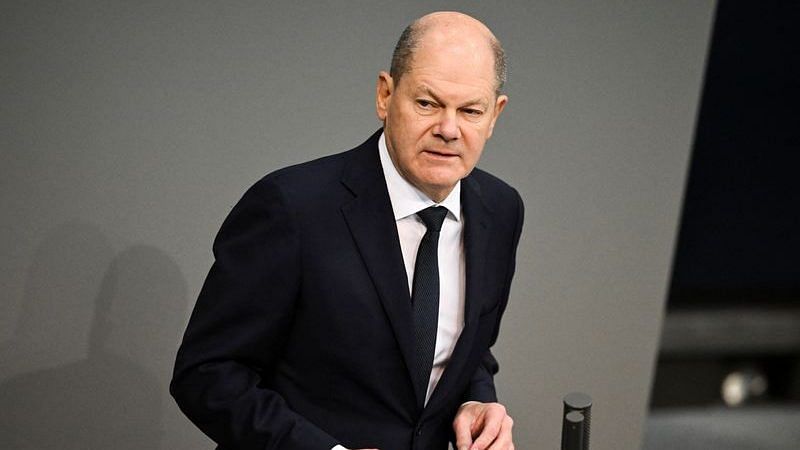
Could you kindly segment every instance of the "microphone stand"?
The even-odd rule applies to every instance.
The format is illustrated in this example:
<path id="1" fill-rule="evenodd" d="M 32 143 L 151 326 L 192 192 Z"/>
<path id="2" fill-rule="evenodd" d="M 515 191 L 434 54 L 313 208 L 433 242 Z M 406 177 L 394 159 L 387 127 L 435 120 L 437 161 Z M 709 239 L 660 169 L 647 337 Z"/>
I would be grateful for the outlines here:
<path id="1" fill-rule="evenodd" d="M 589 450 L 590 428 L 592 399 L 587 395 L 582 393 L 574 392 L 567 395 L 563 398 L 564 407 L 563 412 L 562 437 L 561 450 Z"/>

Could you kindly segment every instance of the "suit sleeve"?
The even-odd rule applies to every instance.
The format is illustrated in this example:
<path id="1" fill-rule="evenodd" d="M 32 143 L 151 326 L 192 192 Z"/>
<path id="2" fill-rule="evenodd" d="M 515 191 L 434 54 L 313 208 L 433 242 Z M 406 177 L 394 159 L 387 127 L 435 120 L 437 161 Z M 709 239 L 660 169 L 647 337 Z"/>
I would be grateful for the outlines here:
<path id="1" fill-rule="evenodd" d="M 338 443 L 335 439 L 293 411 L 282 397 L 269 387 L 269 378 L 283 347 L 290 328 L 301 277 L 299 239 L 290 213 L 278 187 L 266 178 L 249 190 L 226 218 L 214 243 L 215 260 L 196 303 L 177 356 L 170 391 L 185 415 L 222 448 L 253 449 L 330 449 Z"/>
<path id="2" fill-rule="evenodd" d="M 499 363 L 488 349 L 483 357 L 481 362 L 472 377 L 467 391 L 462 401 L 497 402 L 497 397 L 494 382 L 494 376 L 499 370 Z M 515 271 L 516 253 L 524 221 L 524 206 L 521 198 L 518 193 L 514 191 L 516 202 L 516 214 L 517 218 L 511 244 L 512 245 L 506 273 L 506 277 L 499 306 L 499 311 L 490 343 L 490 348 L 496 342 L 499 332 L 501 319 L 509 298 L 512 279 Z"/>

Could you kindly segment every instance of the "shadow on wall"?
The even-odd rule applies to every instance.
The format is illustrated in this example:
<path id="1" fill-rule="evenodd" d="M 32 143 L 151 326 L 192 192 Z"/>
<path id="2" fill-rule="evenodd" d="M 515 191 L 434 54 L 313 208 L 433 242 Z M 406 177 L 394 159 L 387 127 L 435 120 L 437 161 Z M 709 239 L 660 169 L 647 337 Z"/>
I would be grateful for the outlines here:
<path id="1" fill-rule="evenodd" d="M 40 247 L 29 272 L 22 312 L 13 341 L 0 349 L 5 361 L 13 361 L 3 372 L 3 381 L 0 387 L 0 433 L 3 449 L 123 449 L 162 448 L 165 394 L 186 305 L 187 287 L 179 268 L 169 256 L 157 248 L 141 245 L 129 247 L 111 259 L 112 252 L 104 234 L 94 226 L 69 224 L 57 230 Z M 86 272 L 87 268 L 98 268 L 100 260 L 109 265 L 100 282 L 91 289 L 86 280 L 98 280 L 100 275 Z M 65 363 L 61 355 L 64 351 L 81 356 Z"/>

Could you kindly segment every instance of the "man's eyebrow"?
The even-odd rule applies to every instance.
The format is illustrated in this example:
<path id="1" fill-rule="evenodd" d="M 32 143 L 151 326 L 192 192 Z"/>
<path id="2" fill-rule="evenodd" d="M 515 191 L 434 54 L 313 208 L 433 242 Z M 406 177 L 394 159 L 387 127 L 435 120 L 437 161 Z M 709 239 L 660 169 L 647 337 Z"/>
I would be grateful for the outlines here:
<path id="1" fill-rule="evenodd" d="M 420 85 L 417 90 L 431 97 L 438 103 L 443 103 L 439 97 L 427 86 L 423 85 Z"/>
<path id="2" fill-rule="evenodd" d="M 426 94 L 433 98 L 436 102 L 441 104 L 445 103 L 438 97 L 436 93 L 427 86 L 422 85 L 418 87 L 418 91 L 421 91 Z M 461 104 L 461 107 L 473 105 L 478 105 L 482 107 L 487 107 L 487 102 L 483 99 L 479 98 L 475 98 L 465 102 Z"/>

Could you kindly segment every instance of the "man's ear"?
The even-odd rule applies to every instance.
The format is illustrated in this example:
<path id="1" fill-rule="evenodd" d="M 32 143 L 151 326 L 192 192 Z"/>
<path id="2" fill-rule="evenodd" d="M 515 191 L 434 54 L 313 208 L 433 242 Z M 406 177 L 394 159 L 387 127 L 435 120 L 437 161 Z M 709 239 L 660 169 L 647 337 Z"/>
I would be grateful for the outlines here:
<path id="1" fill-rule="evenodd" d="M 492 136 L 493 130 L 496 122 L 508 102 L 508 97 L 505 95 L 498 95 L 494 107 L 493 114 L 488 132 L 487 139 Z"/>
<path id="2" fill-rule="evenodd" d="M 376 112 L 379 119 L 383 122 L 387 116 L 392 94 L 394 90 L 394 82 L 390 74 L 384 71 L 381 71 L 378 76 L 376 90 Z"/>

